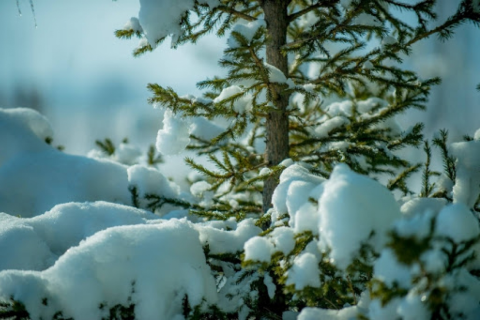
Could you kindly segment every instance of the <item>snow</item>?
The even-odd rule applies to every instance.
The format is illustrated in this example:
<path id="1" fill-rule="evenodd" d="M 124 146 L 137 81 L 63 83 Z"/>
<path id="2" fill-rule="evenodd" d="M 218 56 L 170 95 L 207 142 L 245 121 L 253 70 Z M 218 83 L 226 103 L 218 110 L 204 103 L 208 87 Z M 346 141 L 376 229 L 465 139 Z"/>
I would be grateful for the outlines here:
<path id="1" fill-rule="evenodd" d="M 369 315 L 371 320 L 398 319 L 397 309 L 401 299 L 395 298 L 385 304 L 384 306 L 380 300 L 374 300 L 370 303 L 369 308 Z"/>
<path id="2" fill-rule="evenodd" d="M 320 226 L 320 248 L 325 251 L 331 248 L 330 257 L 332 262 L 343 270 L 351 263 L 353 258 L 360 248 L 362 243 L 368 240 L 372 232 L 374 232 L 373 247 L 379 251 L 386 242 L 386 234 L 395 219 L 400 218 L 400 209 L 393 196 L 384 186 L 369 178 L 353 172 L 344 163 L 336 166 L 331 175 L 329 180 L 325 182 L 323 192 L 319 200 Z"/>
<path id="3" fill-rule="evenodd" d="M 424 269 L 429 272 L 435 274 L 439 274 L 446 271 L 446 268 L 448 264 L 448 257 L 446 257 L 444 253 L 438 250 L 429 250 L 422 254 L 420 259 L 423 264 Z"/>
<path id="4" fill-rule="evenodd" d="M 283 171 L 280 177 L 280 182 L 273 194 L 272 199 L 273 207 L 277 213 L 281 214 L 289 212 L 290 215 L 294 215 L 293 210 L 300 207 L 308 198 L 308 193 L 305 192 L 305 189 L 313 189 L 319 184 L 324 181 L 324 179 L 310 174 L 308 170 L 298 164 L 292 164 Z M 290 191 L 290 185 L 297 181 L 299 181 L 298 185 L 305 186 L 300 190 L 294 187 Z M 296 196 L 301 196 L 303 199 L 297 199 Z M 291 221 L 295 218 L 291 217 Z M 290 210 L 287 208 L 290 207 Z"/>
<path id="5" fill-rule="evenodd" d="M 263 237 L 255 236 L 247 241 L 244 246 L 245 254 L 245 261 L 249 261 L 249 260 L 269 263 L 272 254 L 274 250 L 273 244 L 267 239 Z"/>
<path id="6" fill-rule="evenodd" d="M 319 126 L 314 130 L 317 137 L 319 138 L 323 138 L 328 137 L 330 131 L 334 130 L 333 129 L 341 127 L 346 125 L 350 123 L 350 121 L 346 118 L 342 116 L 336 116 L 332 118 L 325 121 Z"/>
<path id="7" fill-rule="evenodd" d="M 253 98 L 250 94 L 244 93 L 244 90 L 240 86 L 233 85 L 222 90 L 219 96 L 212 101 L 215 103 L 221 103 L 225 100 L 230 99 L 233 97 L 239 95 L 234 99 L 232 103 L 232 108 L 235 112 L 242 113 L 249 112 L 252 108 L 252 98 Z"/>
<path id="8" fill-rule="evenodd" d="M 186 221 L 173 220 L 157 225 L 145 225 L 113 227 L 97 233 L 69 250 L 50 268 L 43 271 L 31 271 L 9 270 L 0 272 L 0 297 L 12 297 L 23 302 L 29 311 L 32 319 L 51 318 L 56 311 L 62 310 L 65 317 L 73 317 L 77 319 L 101 319 L 109 310 L 99 308 L 99 301 L 110 308 L 118 304 L 128 305 L 129 294 L 134 290 L 132 301 L 135 305 L 136 319 L 148 319 L 159 318 L 169 319 L 182 314 L 182 300 L 188 294 L 189 303 L 193 306 L 201 304 L 203 299 L 208 303 L 214 303 L 216 299 L 215 282 L 206 263 L 202 248 L 199 241 L 197 231 Z M 42 305 L 42 298 L 47 298 L 48 305 Z"/>
<path id="9" fill-rule="evenodd" d="M 131 187 L 135 187 L 137 191 L 139 198 L 138 200 L 140 207 L 146 207 L 148 201 L 144 198 L 148 195 L 155 195 L 173 199 L 178 197 L 180 193 L 180 187 L 175 183 L 169 180 L 157 169 L 140 165 L 134 165 L 127 169 L 129 183 Z"/>
<path id="10" fill-rule="evenodd" d="M 0 151 L 0 211 L 24 217 L 32 217 L 43 213 L 59 203 L 102 200 L 126 204 L 131 203 L 129 190 L 126 167 L 107 160 L 98 160 L 65 154 L 50 146 L 43 141 L 44 137 L 52 133 L 51 129 L 45 119 L 35 111 L 22 109 L 18 110 L 0 110 L 0 135 L 2 139 L 2 147 Z"/>
<path id="11" fill-rule="evenodd" d="M 319 267 L 318 266 L 319 262 L 314 254 L 308 253 L 303 253 L 295 258 L 294 262 L 292 267 L 288 270 L 287 275 L 286 285 L 294 284 L 296 290 L 301 290 L 308 286 L 309 287 L 319 288 L 321 285 L 319 274 L 320 275 Z"/>
<path id="12" fill-rule="evenodd" d="M 297 21 L 299 26 L 304 29 L 309 29 L 311 28 L 320 20 L 315 13 L 316 12 L 311 11 L 306 14 L 302 15 Z"/>
<path id="13" fill-rule="evenodd" d="M 389 36 L 387 36 L 383 38 L 381 42 L 382 46 L 387 46 L 392 45 L 396 43 L 397 43 L 397 39 L 393 38 L 395 37 Z"/>
<path id="14" fill-rule="evenodd" d="M 412 292 L 410 292 L 405 299 L 401 301 L 398 307 L 398 313 L 402 318 L 406 320 L 427 319 L 431 318 L 431 313 L 428 309 L 427 305 L 422 297 Z"/>
<path id="15" fill-rule="evenodd" d="M 456 180 L 453 189 L 453 198 L 455 203 L 460 202 L 470 207 L 474 205 L 480 192 L 480 184 L 477 182 L 480 181 L 480 141 L 474 139 L 474 141 L 454 143 L 450 145 L 450 152 L 456 159 Z"/>
<path id="16" fill-rule="evenodd" d="M 404 237 L 415 237 L 418 239 L 424 239 L 429 236 L 432 222 L 434 218 L 436 213 L 430 209 L 424 212 L 420 211 L 415 214 L 411 216 L 407 216 L 403 219 L 396 221 L 394 225 L 394 229 L 397 234 Z"/>
<path id="17" fill-rule="evenodd" d="M 175 45 L 176 40 L 183 32 L 180 25 L 182 17 L 184 16 L 186 12 L 193 9 L 195 1 L 193 0 L 164 0 L 160 1 L 156 0 L 140 0 L 140 10 L 138 16 L 139 23 L 150 45 L 155 49 L 157 41 L 158 41 L 170 35 L 172 36 L 172 45 Z M 198 2 L 207 4 L 211 7 L 219 5 L 218 0 L 205 0 Z"/>
<path id="18" fill-rule="evenodd" d="M 474 140 L 480 140 L 480 128 L 476 130 L 474 134 Z"/>
<path id="19" fill-rule="evenodd" d="M 363 65 L 363 69 L 368 70 L 370 70 L 374 68 L 374 66 L 372 62 L 370 61 L 366 61 Z"/>
<path id="20" fill-rule="evenodd" d="M 1 256 L 0 270 L 11 269 L 42 270 L 52 265 L 58 257 L 62 255 L 70 248 L 77 245 L 83 240 L 99 231 L 115 226 L 147 223 L 147 219 L 158 219 L 152 213 L 122 205 L 104 202 L 94 202 L 90 203 L 70 203 L 60 204 L 41 215 L 31 218 L 20 218 L 3 213 L 0 213 L 1 232 L 0 239 Z M 12 246 L 12 239 L 22 240 Z M 28 243 L 33 244 L 33 249 L 26 245 Z"/>
<path id="21" fill-rule="evenodd" d="M 126 143 L 122 143 L 115 149 L 114 158 L 115 160 L 120 163 L 128 165 L 132 165 L 139 162 L 139 157 L 140 157 L 142 153 L 140 149 L 130 144 Z"/>
<path id="22" fill-rule="evenodd" d="M 353 1 L 354 0 L 340 0 L 340 4 L 346 9 L 349 9 Z"/>
<path id="23" fill-rule="evenodd" d="M 344 100 L 346 101 L 334 102 L 326 107 L 325 109 L 329 115 L 333 117 L 338 116 L 344 116 L 348 117 L 352 116 L 353 109 L 353 105 L 352 101 L 348 100 Z"/>
<path id="24" fill-rule="evenodd" d="M 286 158 L 288 159 L 285 159 L 279 163 L 279 165 L 284 167 L 286 168 L 293 164 L 294 163 L 292 159 L 290 158 Z"/>
<path id="25" fill-rule="evenodd" d="M 353 22 L 355 24 L 359 25 L 374 26 L 381 27 L 382 25 L 383 24 L 379 21 L 373 16 L 369 14 L 365 13 L 362 13 L 356 17 Z"/>
<path id="26" fill-rule="evenodd" d="M 274 66 L 267 63 L 264 63 L 265 66 L 268 71 L 269 77 L 270 82 L 279 83 L 286 83 L 288 82 L 287 78 L 283 72 L 279 69 Z"/>
<path id="27" fill-rule="evenodd" d="M 265 167 L 261 169 L 259 173 L 259 176 L 267 176 L 271 174 L 272 172 L 272 170 L 270 168 L 266 167 Z"/>
<path id="28" fill-rule="evenodd" d="M 189 133 L 194 136 L 198 138 L 203 140 L 210 141 L 218 136 L 225 131 L 225 128 L 218 125 L 211 121 L 210 121 L 203 117 L 197 117 L 193 119 L 189 129 Z"/>
<path id="29" fill-rule="evenodd" d="M 190 190 L 191 194 L 196 197 L 200 199 L 202 199 L 200 203 L 207 207 L 209 207 L 213 204 L 212 199 L 214 195 L 214 192 L 209 190 L 212 186 L 208 183 L 205 181 L 198 181 L 191 185 Z"/>
<path id="30" fill-rule="evenodd" d="M 480 235 L 480 229 L 478 220 L 468 208 L 462 204 L 458 203 L 446 207 L 440 212 L 436 220 L 435 231 L 437 235 L 448 237 L 457 243 L 474 239 Z"/>
<path id="31" fill-rule="evenodd" d="M 318 235 L 319 230 L 318 229 L 319 222 L 320 216 L 319 217 L 317 206 L 309 202 L 304 204 L 296 211 L 294 220 L 292 224 L 294 228 L 295 233 L 301 233 L 307 231 L 311 231 L 314 235 Z"/>
<path id="32" fill-rule="evenodd" d="M 409 288 L 412 281 L 409 267 L 400 263 L 396 261 L 395 253 L 390 249 L 387 248 L 382 251 L 380 256 L 375 263 L 374 267 L 374 271 L 375 277 L 390 286 L 395 284 L 402 288 Z"/>
<path id="33" fill-rule="evenodd" d="M 357 101 L 356 104 L 358 112 L 363 113 L 367 113 L 371 111 L 375 108 L 384 107 L 388 106 L 388 102 L 382 99 L 376 97 L 372 97 L 365 100 Z"/>
<path id="34" fill-rule="evenodd" d="M 464 288 L 451 295 L 449 302 L 452 313 L 457 315 L 464 314 L 466 319 L 471 320 L 478 319 L 480 315 L 480 307 L 478 302 L 480 295 L 480 281 L 476 277 L 471 275 L 467 270 L 463 269 L 454 275 L 454 279 L 451 279 L 456 287 Z"/>
<path id="35" fill-rule="evenodd" d="M 359 314 L 358 309 L 355 305 L 351 307 L 344 308 L 341 310 L 332 310 L 326 309 L 312 308 L 308 307 L 304 308 L 296 320 L 316 320 L 320 319 L 325 320 L 349 320 L 356 319 Z"/>
<path id="36" fill-rule="evenodd" d="M 453 144 L 450 149 L 456 160 L 457 178 L 453 187 L 453 200 L 420 198 L 413 196 L 396 200 L 391 192 L 375 180 L 355 173 L 344 164 L 337 164 L 328 180 L 311 173 L 309 165 L 286 159 L 280 163 L 284 168 L 273 196 L 272 227 L 264 235 L 255 218 L 216 220 L 209 221 L 192 216 L 185 210 L 166 206 L 155 213 L 132 207 L 132 187 L 137 193 L 136 205 L 147 208 L 147 195 L 186 200 L 208 206 L 212 199 L 211 184 L 192 174 L 190 190 L 181 191 L 180 187 L 166 177 L 161 168 L 134 164 L 139 158 L 138 149 L 124 142 L 110 158 L 122 163 L 64 154 L 45 142 L 45 138 L 54 138 L 53 131 L 47 120 L 35 111 L 27 109 L 0 110 L 0 265 L 0 300 L 16 299 L 24 304 L 33 319 L 51 319 L 56 312 L 77 319 L 100 319 L 108 316 L 109 309 L 117 305 L 135 304 L 135 319 L 183 319 L 183 298 L 188 296 L 190 306 L 202 309 L 212 305 L 246 319 L 249 311 L 244 299 L 258 299 L 259 292 L 250 285 L 257 280 L 263 282 L 271 299 L 275 298 L 279 278 L 296 291 L 323 287 L 329 279 L 321 274 L 319 263 L 330 263 L 337 267 L 336 276 L 348 276 L 348 267 L 357 256 L 363 243 L 369 244 L 379 256 L 368 261 L 373 268 L 373 291 L 379 282 L 388 288 L 398 286 L 403 292 L 384 304 L 365 290 L 356 306 L 345 305 L 341 310 L 306 308 L 284 312 L 283 319 L 353 319 L 360 315 L 373 319 L 429 319 L 427 284 L 447 291 L 444 301 L 453 318 L 479 319 L 480 280 L 469 271 L 477 268 L 479 259 L 451 268 L 448 252 L 454 243 L 459 246 L 480 236 L 478 218 L 471 209 L 479 192 L 478 140 Z M 188 120 L 166 112 L 162 134 L 169 137 L 168 148 L 177 148 L 175 138 L 200 132 L 198 137 L 214 138 L 217 124 L 205 118 Z M 388 242 L 391 231 L 398 237 L 428 243 L 426 249 L 409 265 L 404 264 Z M 354 107 L 365 115 L 384 107 L 387 102 L 376 97 L 352 103 L 340 102 L 329 107 L 335 117 L 347 117 Z M 206 250 L 212 255 L 237 254 L 247 263 L 246 269 L 238 262 L 222 261 L 209 257 L 207 265 Z M 298 237 L 311 231 L 312 238 L 302 251 L 296 252 Z M 456 258 L 457 262 L 480 250 L 478 242 Z M 255 270 L 257 263 L 264 266 L 273 260 L 282 257 L 274 269 Z M 240 198 L 225 199 L 236 208 Z"/>
<path id="37" fill-rule="evenodd" d="M 258 227 L 254 225 L 254 221 L 251 219 L 245 219 L 238 223 L 234 230 L 226 231 L 224 226 L 220 229 L 207 223 L 204 225 L 199 225 L 197 230 L 200 232 L 200 240 L 203 245 L 208 245 L 209 249 L 212 254 L 227 253 L 235 253 L 241 251 L 246 241 L 253 237 L 258 235 L 262 230 Z"/>
<path id="38" fill-rule="evenodd" d="M 158 131 L 156 143 L 156 147 L 159 152 L 166 155 L 175 155 L 180 153 L 185 150 L 190 141 L 189 129 L 190 123 L 186 120 L 181 118 L 181 114 L 174 114 L 169 108 L 165 112 L 163 122 L 163 128 Z"/>
<path id="39" fill-rule="evenodd" d="M 257 20 L 245 23 L 244 21 L 235 24 L 232 30 L 232 33 L 235 32 L 241 34 L 249 44 L 250 44 L 259 28 L 265 27 L 265 21 L 262 19 L 257 19 Z M 240 43 L 239 43 L 232 34 L 230 36 L 227 41 L 228 46 L 231 48 L 236 48 L 240 47 Z"/>
<path id="40" fill-rule="evenodd" d="M 136 32 L 143 32 L 143 30 L 140 24 L 140 22 L 137 17 L 132 17 L 125 25 L 123 28 L 123 30 L 130 31 L 130 30 Z"/>
<path id="41" fill-rule="evenodd" d="M 269 274 L 265 274 L 264 277 L 264 283 L 267 288 L 267 292 L 270 299 L 273 299 L 275 295 L 276 286 L 275 285 L 272 278 Z"/>
<path id="42" fill-rule="evenodd" d="M 0 270 L 12 269 L 25 270 L 41 270 L 45 268 L 49 265 L 51 260 L 55 260 L 54 256 L 47 246 L 39 237 L 31 227 L 19 225 L 5 225 L 3 220 L 0 229 Z"/>
<path id="43" fill-rule="evenodd" d="M 294 249 L 295 245 L 294 232 L 291 228 L 285 227 L 278 227 L 273 230 L 269 235 L 270 239 L 274 246 L 274 252 L 281 251 L 284 255 L 288 255 Z"/>
<path id="44" fill-rule="evenodd" d="M 400 209 L 403 215 L 407 217 L 411 217 L 417 214 L 422 214 L 427 212 L 431 212 L 437 215 L 441 210 L 447 203 L 446 199 L 436 198 L 414 198 L 410 199 L 403 204 Z"/>
<path id="45" fill-rule="evenodd" d="M 54 133 L 52 128 L 49 122 L 46 117 L 35 111 L 31 109 L 25 108 L 16 108 L 14 109 L 4 109 L 0 110 L 4 114 L 1 116 L 6 118 L 10 121 L 20 123 L 26 130 L 27 128 L 30 130 L 39 138 L 43 140 L 54 137 Z"/>

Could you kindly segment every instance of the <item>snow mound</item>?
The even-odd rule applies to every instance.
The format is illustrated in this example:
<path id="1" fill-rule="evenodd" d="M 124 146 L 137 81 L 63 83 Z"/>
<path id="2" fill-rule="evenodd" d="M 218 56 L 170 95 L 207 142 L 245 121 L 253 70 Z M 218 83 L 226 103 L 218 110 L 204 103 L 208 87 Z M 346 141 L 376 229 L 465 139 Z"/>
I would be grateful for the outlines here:
<path id="1" fill-rule="evenodd" d="M 214 280 L 206 263 L 198 232 L 186 220 L 171 220 L 158 225 L 142 225 L 113 227 L 97 233 L 69 250 L 49 269 L 42 271 L 29 271 L 9 270 L 0 272 L 0 297 L 7 300 L 11 298 L 23 302 L 32 319 L 51 319 L 57 311 L 62 311 L 64 317 L 72 317 L 78 320 L 100 319 L 107 316 L 110 308 L 120 304 L 125 306 L 135 303 L 135 318 L 147 320 L 152 319 L 171 319 L 182 314 L 184 298 L 188 296 L 188 301 L 191 306 L 201 305 L 203 300 L 209 304 L 215 303 L 217 298 Z M 104 307 L 100 308 L 100 302 Z"/>
<path id="2" fill-rule="evenodd" d="M 28 109 L 0 110 L 0 138 L 2 145 L 0 152 L 0 211 L 24 217 L 32 217 L 43 213 L 60 203 L 91 201 L 102 200 L 126 204 L 130 204 L 126 167 L 106 160 L 97 160 L 84 157 L 65 154 L 46 144 L 43 137 L 49 137 L 52 131 L 46 119 L 35 111 Z"/>
<path id="3" fill-rule="evenodd" d="M 50 266 L 71 247 L 78 245 L 81 241 L 98 232 L 111 227 L 124 225 L 145 224 L 149 220 L 158 219 L 154 214 L 127 206 L 104 202 L 94 203 L 71 203 L 57 205 L 51 210 L 41 215 L 31 218 L 19 218 L 0 212 L 0 270 L 10 269 L 29 270 L 43 270 Z"/>
<path id="4" fill-rule="evenodd" d="M 367 241 L 373 234 L 372 244 L 378 253 L 386 242 L 386 234 L 393 222 L 401 216 L 399 207 L 390 191 L 379 183 L 365 176 L 360 175 L 352 171 L 344 163 L 336 166 L 331 175 L 329 180 L 325 182 L 323 192 L 319 200 L 320 228 L 320 238 L 319 245 L 322 250 L 331 250 L 330 254 L 331 262 L 343 269 L 347 267 L 361 247 L 361 243 Z"/>
<path id="5" fill-rule="evenodd" d="M 455 203 L 461 202 L 470 208 L 473 207 L 480 192 L 480 184 L 478 183 L 480 180 L 480 141 L 475 140 L 473 141 L 453 143 L 450 147 L 451 154 L 456 158 L 456 180 L 453 189 L 453 198 Z"/>
<path id="6" fill-rule="evenodd" d="M 200 239 L 203 245 L 208 245 L 209 249 L 212 254 L 229 253 L 235 253 L 241 251 L 246 241 L 257 235 L 263 230 L 255 225 L 253 219 L 245 219 L 238 223 L 238 225 L 234 226 L 234 230 L 226 231 L 228 230 L 221 230 L 227 226 L 215 226 L 210 223 L 198 224 L 195 226 L 200 233 Z"/>

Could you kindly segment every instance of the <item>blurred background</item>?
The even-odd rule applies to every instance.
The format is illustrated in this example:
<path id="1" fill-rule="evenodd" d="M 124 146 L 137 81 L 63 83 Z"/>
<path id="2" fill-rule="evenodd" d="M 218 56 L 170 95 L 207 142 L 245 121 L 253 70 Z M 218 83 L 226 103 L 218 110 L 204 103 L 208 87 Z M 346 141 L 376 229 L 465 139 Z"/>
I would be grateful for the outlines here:
<path id="1" fill-rule="evenodd" d="M 15 0 L 1 0 L 0 5 L 0 108 L 27 107 L 36 109 L 48 117 L 55 131 L 54 143 L 63 145 L 68 153 L 83 154 L 94 148 L 95 139 L 111 138 L 117 143 L 127 136 L 131 142 L 144 146 L 155 143 L 156 133 L 162 124 L 161 113 L 146 102 L 150 94 L 146 88 L 148 83 L 157 83 L 175 88 L 181 94 L 199 94 L 195 84 L 207 76 L 212 76 L 220 72 L 216 61 L 221 57 L 223 41 L 212 38 L 203 40 L 198 46 L 187 45 L 172 51 L 168 44 L 158 48 L 154 53 L 135 58 L 131 55 L 139 40 L 119 40 L 114 35 L 114 30 L 122 28 L 131 17 L 137 15 L 139 8 L 139 0 L 122 0 L 118 1 L 104 0 L 33 0 L 35 15 L 32 13 L 29 0 L 18 0 L 21 16 Z"/>
<path id="2" fill-rule="evenodd" d="M 139 12 L 139 0 L 33 0 L 35 14 L 31 13 L 30 0 L 1 0 L 0 5 L 0 107 L 30 107 L 38 110 L 50 120 L 56 133 L 54 142 L 65 146 L 68 153 L 84 154 L 93 148 L 96 139 L 112 138 L 116 144 L 126 137 L 132 142 L 143 147 L 155 142 L 156 132 L 161 126 L 161 114 L 146 102 L 150 95 L 145 86 L 151 82 L 173 87 L 180 94 L 200 94 L 195 85 L 198 81 L 223 73 L 217 65 L 226 39 L 218 39 L 213 36 L 202 40 L 197 46 L 185 45 L 173 51 L 167 43 L 152 53 L 136 58 L 131 55 L 139 40 L 124 41 L 114 37 L 114 31 L 123 27 L 127 20 Z M 469 25 L 460 28 L 454 37 L 445 43 L 432 39 L 418 45 L 408 62 L 414 66 L 423 78 L 442 76 L 443 83 L 433 89 L 427 112 L 411 111 L 400 120 L 406 125 L 420 121 L 425 121 L 427 138 L 440 128 L 448 128 L 453 139 L 458 140 L 464 134 L 472 135 L 480 126 L 480 93 L 474 89 L 480 81 L 480 31 Z M 455 10 L 458 0 L 440 0 L 439 15 L 443 18 Z"/>

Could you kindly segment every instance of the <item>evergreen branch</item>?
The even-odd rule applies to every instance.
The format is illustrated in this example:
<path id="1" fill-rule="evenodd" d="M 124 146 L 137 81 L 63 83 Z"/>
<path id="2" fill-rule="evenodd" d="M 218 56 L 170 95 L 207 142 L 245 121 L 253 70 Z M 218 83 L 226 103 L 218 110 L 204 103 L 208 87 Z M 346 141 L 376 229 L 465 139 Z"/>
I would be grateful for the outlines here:
<path id="1" fill-rule="evenodd" d="M 449 154 L 447 145 L 448 135 L 448 130 L 440 130 L 440 137 L 434 138 L 432 143 L 441 150 L 444 169 L 448 177 L 452 181 L 456 181 L 456 171 L 455 158 Z"/>
<path id="2" fill-rule="evenodd" d="M 417 172 L 422 166 L 421 164 L 417 164 L 410 167 L 403 171 L 393 179 L 389 180 L 388 185 L 387 183 L 387 188 L 392 191 L 396 189 L 400 189 L 404 194 L 405 195 L 412 193 L 408 188 L 406 184 L 406 179 L 412 175 L 412 174 Z"/>
<path id="3" fill-rule="evenodd" d="M 165 204 L 169 204 L 186 209 L 195 209 L 200 208 L 199 206 L 183 200 L 179 199 L 170 198 L 162 196 L 160 196 L 156 194 L 145 194 L 144 198 L 148 201 L 147 208 L 153 212 L 158 209 L 161 209 Z"/>
<path id="4" fill-rule="evenodd" d="M 288 21 L 291 22 L 304 15 L 308 13 L 325 5 L 323 2 L 317 2 L 317 3 L 310 6 L 306 8 L 295 13 L 291 14 L 287 17 Z M 334 2 L 336 2 L 335 0 Z"/>
<path id="5" fill-rule="evenodd" d="M 424 150 L 426 154 L 427 158 L 424 167 L 424 169 L 422 177 L 422 190 L 420 194 L 420 197 L 429 197 L 431 194 L 434 188 L 435 184 L 430 184 L 429 180 L 431 176 L 436 174 L 436 172 L 432 172 L 430 169 L 431 159 L 431 149 L 428 141 L 426 140 L 424 143 Z"/>
<path id="6" fill-rule="evenodd" d="M 127 30 L 119 29 L 121 30 L 116 30 L 114 33 L 117 38 L 124 39 L 131 39 L 134 35 L 140 38 L 142 36 L 141 32 L 132 30 Z"/>
<path id="7" fill-rule="evenodd" d="M 161 154 L 156 154 L 155 146 L 154 145 L 150 145 L 147 154 L 147 163 L 149 166 L 153 166 L 164 162 L 162 157 Z"/>
<path id="8" fill-rule="evenodd" d="M 245 20 L 250 21 L 256 21 L 257 19 L 251 16 L 240 11 L 238 11 L 230 7 L 224 5 L 216 7 L 216 9 L 229 14 L 232 15 L 234 15 Z"/>
<path id="9" fill-rule="evenodd" d="M 106 138 L 103 142 L 99 140 L 96 140 L 95 143 L 100 149 L 108 155 L 110 156 L 114 154 L 115 152 L 115 147 L 111 140 L 108 138 Z"/>
<path id="10" fill-rule="evenodd" d="M 133 51 L 133 56 L 136 57 L 137 57 L 148 52 L 152 52 L 153 51 L 153 47 L 149 44 L 148 44 L 141 47 L 137 48 Z"/>

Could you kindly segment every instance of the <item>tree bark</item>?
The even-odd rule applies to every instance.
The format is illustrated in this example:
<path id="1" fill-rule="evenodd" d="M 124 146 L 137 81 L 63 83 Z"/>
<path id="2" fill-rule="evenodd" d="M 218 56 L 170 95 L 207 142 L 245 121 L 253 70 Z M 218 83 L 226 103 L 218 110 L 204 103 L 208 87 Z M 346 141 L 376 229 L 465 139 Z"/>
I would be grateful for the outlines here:
<path id="1" fill-rule="evenodd" d="M 275 110 L 268 113 L 266 121 L 266 142 L 265 159 L 269 166 L 278 165 L 283 159 L 288 158 L 289 152 L 289 139 L 288 130 L 289 122 L 287 110 L 289 99 L 289 95 L 282 92 L 281 86 L 277 84 L 272 85 Z M 261 2 L 264 13 L 267 29 L 266 62 L 282 71 L 288 78 L 288 61 L 286 55 L 281 54 L 281 48 L 286 42 L 288 22 L 287 15 L 287 6 L 290 1 L 274 0 L 265 0 Z M 269 178 L 265 181 L 263 193 L 263 209 L 265 213 L 271 206 L 273 192 L 277 185 L 278 176 Z"/>

